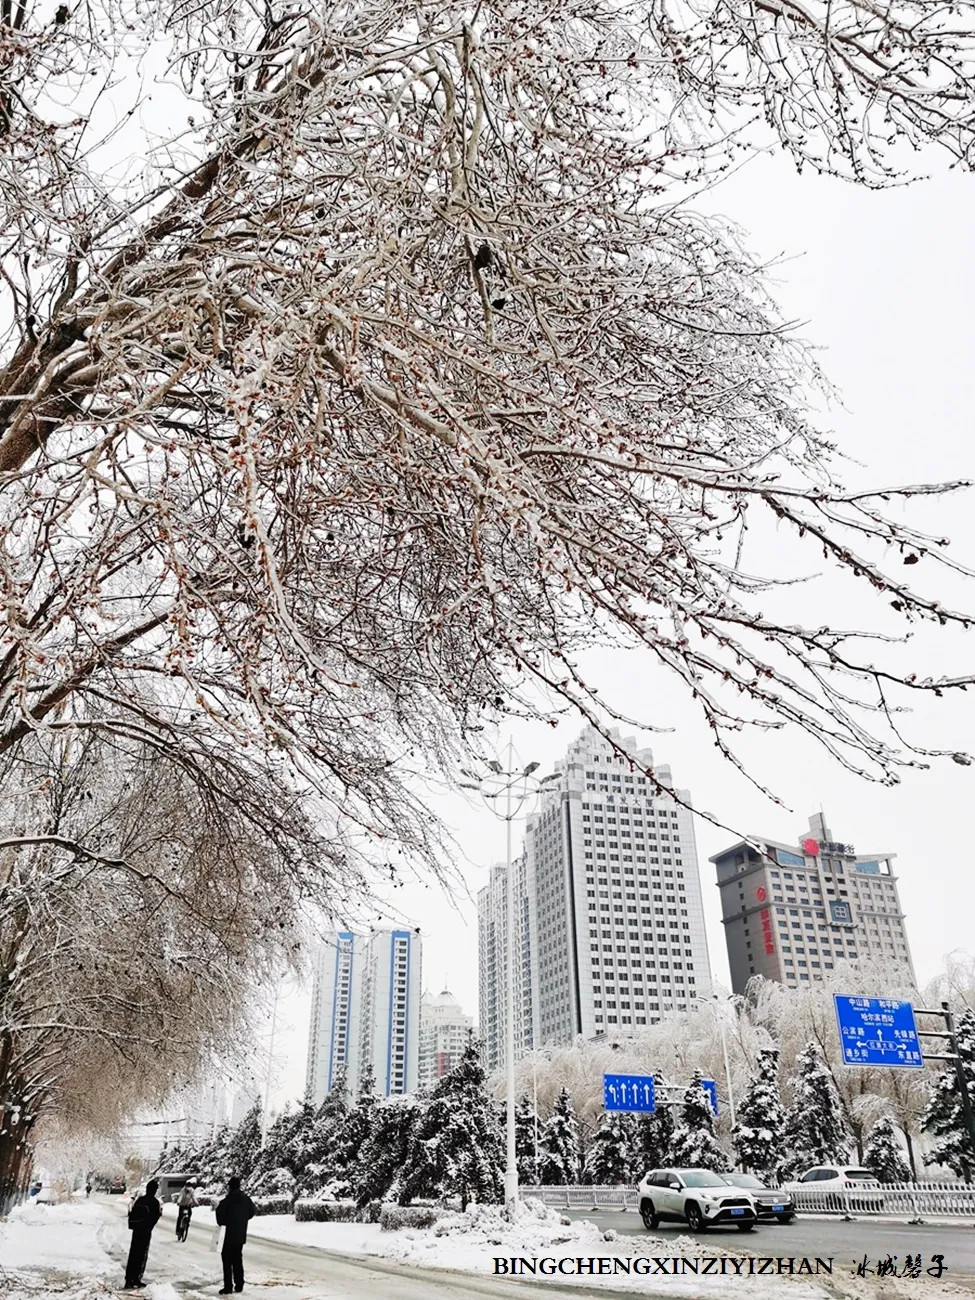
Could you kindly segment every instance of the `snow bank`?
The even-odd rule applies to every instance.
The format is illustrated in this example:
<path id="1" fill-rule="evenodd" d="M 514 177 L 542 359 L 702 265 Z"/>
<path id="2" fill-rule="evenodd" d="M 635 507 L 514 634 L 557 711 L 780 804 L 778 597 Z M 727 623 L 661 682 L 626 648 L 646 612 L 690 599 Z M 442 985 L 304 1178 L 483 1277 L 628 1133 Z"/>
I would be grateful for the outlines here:
<path id="1" fill-rule="evenodd" d="M 369 1248 L 383 1236 L 379 1224 L 340 1222 L 297 1222 L 292 1215 L 273 1215 L 252 1219 L 248 1226 L 248 1239 L 264 1238 L 285 1243 L 308 1246 L 345 1254 L 377 1253 Z"/>
<path id="2" fill-rule="evenodd" d="M 70 1201 L 60 1205 L 34 1204 L 14 1208 L 5 1222 L 0 1222 L 0 1259 L 5 1270 L 48 1270 L 96 1278 L 118 1269 L 104 1248 L 106 1224 L 99 1207 L 90 1203 Z"/>
<path id="3" fill-rule="evenodd" d="M 881 1300 L 972 1300 L 972 1291 L 943 1280 L 853 1277 L 850 1260 L 836 1255 L 833 1275 L 749 1275 L 748 1257 L 763 1255 L 763 1245 L 758 1235 L 693 1238 L 685 1235 L 663 1238 L 648 1233 L 635 1238 L 603 1231 L 587 1220 L 568 1220 L 539 1201 L 528 1199 L 520 1202 L 520 1216 L 509 1224 L 500 1206 L 475 1206 L 465 1214 L 448 1214 L 430 1229 L 383 1234 L 366 1252 L 413 1265 L 495 1275 L 495 1259 L 516 1259 L 593 1260 L 633 1259 L 703 1261 L 714 1257 L 714 1273 L 631 1273 L 520 1275 L 533 1288 L 546 1282 L 584 1287 L 591 1297 L 601 1290 L 638 1291 L 649 1295 L 714 1300 Z M 737 1261 L 743 1272 L 738 1273 L 732 1261 Z"/>

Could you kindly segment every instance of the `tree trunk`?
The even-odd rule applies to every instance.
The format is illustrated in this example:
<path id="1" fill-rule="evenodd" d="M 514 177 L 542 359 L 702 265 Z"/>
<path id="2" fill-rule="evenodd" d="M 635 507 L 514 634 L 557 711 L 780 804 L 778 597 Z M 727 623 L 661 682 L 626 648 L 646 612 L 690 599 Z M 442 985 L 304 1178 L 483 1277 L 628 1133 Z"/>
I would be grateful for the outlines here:
<path id="1" fill-rule="evenodd" d="M 912 1139 L 906 1129 L 902 1129 L 903 1134 L 905 1139 L 912 1176 L 912 1181 L 917 1182 L 918 1177 L 914 1147 Z"/>

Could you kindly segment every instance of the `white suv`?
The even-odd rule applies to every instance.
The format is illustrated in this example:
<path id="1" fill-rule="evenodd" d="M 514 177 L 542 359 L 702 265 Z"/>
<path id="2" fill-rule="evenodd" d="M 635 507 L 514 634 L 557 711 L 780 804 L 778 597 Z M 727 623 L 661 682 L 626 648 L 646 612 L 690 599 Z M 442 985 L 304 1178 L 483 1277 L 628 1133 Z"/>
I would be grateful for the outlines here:
<path id="1" fill-rule="evenodd" d="M 692 1231 L 704 1231 L 714 1224 L 734 1224 L 741 1231 L 752 1231 L 757 1217 L 754 1200 L 751 1194 L 739 1188 L 731 1188 L 717 1172 L 702 1168 L 653 1170 L 647 1173 L 639 1185 L 640 1211 L 643 1222 L 648 1229 L 656 1230 L 661 1221 L 684 1221 Z"/>
<path id="2" fill-rule="evenodd" d="M 831 1208 L 847 1208 L 884 1209 L 884 1200 L 882 1186 L 874 1172 L 863 1168 L 830 1166 L 812 1168 L 803 1173 L 797 1180 L 783 1184 L 784 1189 L 795 1192 L 843 1193 L 832 1198 L 827 1197 L 827 1206 Z"/>

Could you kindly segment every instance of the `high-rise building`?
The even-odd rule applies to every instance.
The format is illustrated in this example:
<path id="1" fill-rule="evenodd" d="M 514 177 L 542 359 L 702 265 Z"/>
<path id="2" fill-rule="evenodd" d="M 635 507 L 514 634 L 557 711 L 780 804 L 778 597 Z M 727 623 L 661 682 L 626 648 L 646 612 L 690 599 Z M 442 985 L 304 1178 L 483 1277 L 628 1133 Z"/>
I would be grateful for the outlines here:
<path id="1" fill-rule="evenodd" d="M 340 1073 L 344 1070 L 349 1084 L 353 1089 L 358 1076 L 362 969 L 364 940 L 350 931 L 334 931 L 326 934 L 317 951 L 313 983 L 308 1055 L 306 1071 L 306 1097 L 317 1106 L 331 1090 Z"/>
<path id="2" fill-rule="evenodd" d="M 373 1069 L 376 1091 L 383 1096 L 413 1091 L 417 1085 L 421 964 L 421 940 L 418 932 L 399 930 L 373 930 L 365 936 L 348 931 L 327 933 L 319 951 L 314 977 L 305 1096 L 319 1106 L 344 1068 L 349 1089 L 354 1092 L 369 1065 Z"/>
<path id="3" fill-rule="evenodd" d="M 491 1072 L 503 1065 L 506 1018 L 506 939 L 507 933 L 506 866 L 498 865 L 491 868 L 488 883 L 478 894 L 479 998 L 478 1018 L 485 1068 Z M 512 863 L 516 911 L 515 972 L 515 1050 L 520 1055 L 534 1045 L 532 1005 L 533 991 L 529 901 L 525 858 L 523 854 Z"/>
<path id="4" fill-rule="evenodd" d="M 711 982 L 695 839 L 688 791 L 674 790 L 670 767 L 653 765 L 652 753 L 612 734 L 621 754 L 592 727 L 571 745 L 565 759 L 556 765 L 560 777 L 543 791 L 538 812 L 527 821 L 523 855 L 515 865 L 516 912 L 521 930 L 517 940 L 515 1029 L 516 1051 L 552 1042 L 571 1042 L 575 1036 L 627 1035 L 669 1014 L 689 1009 L 698 994 L 709 995 Z M 505 869 L 496 867 L 478 896 L 480 952 L 480 1023 L 488 1069 L 497 1068 L 503 1060 L 505 965 Z M 652 770 L 656 785 L 638 770 Z"/>
<path id="5" fill-rule="evenodd" d="M 463 1012 L 460 1002 L 445 988 L 438 996 L 432 997 L 426 992 L 422 995 L 420 1007 L 419 1035 L 418 1082 L 421 1087 L 431 1087 L 458 1063 L 472 1036 L 473 1018 Z"/>
<path id="6" fill-rule="evenodd" d="M 809 819 L 810 832 L 795 846 L 755 837 L 741 841 L 713 856 L 720 893 L 733 990 L 739 994 L 756 974 L 792 987 L 824 978 L 838 960 L 886 959 L 904 967 L 906 979 L 914 984 L 914 974 L 892 862 L 894 853 L 856 854 L 852 844 L 835 842 L 820 812 Z"/>

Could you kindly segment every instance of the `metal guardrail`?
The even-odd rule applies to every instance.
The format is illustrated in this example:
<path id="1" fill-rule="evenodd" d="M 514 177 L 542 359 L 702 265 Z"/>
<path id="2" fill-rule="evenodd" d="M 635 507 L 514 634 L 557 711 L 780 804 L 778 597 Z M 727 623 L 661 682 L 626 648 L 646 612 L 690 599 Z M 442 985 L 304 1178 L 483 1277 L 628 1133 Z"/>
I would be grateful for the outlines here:
<path id="1" fill-rule="evenodd" d="M 914 1218 L 928 1216 L 975 1218 L 975 1185 L 952 1182 L 926 1182 L 917 1184 L 908 1183 L 882 1184 L 876 1188 L 826 1189 L 805 1188 L 792 1191 L 797 1208 L 814 1213 L 864 1215 L 893 1215 Z M 553 1208 L 578 1209 L 617 1209 L 636 1210 L 640 1207 L 637 1187 L 613 1186 L 546 1186 L 521 1188 L 521 1194 L 539 1199 Z"/>

